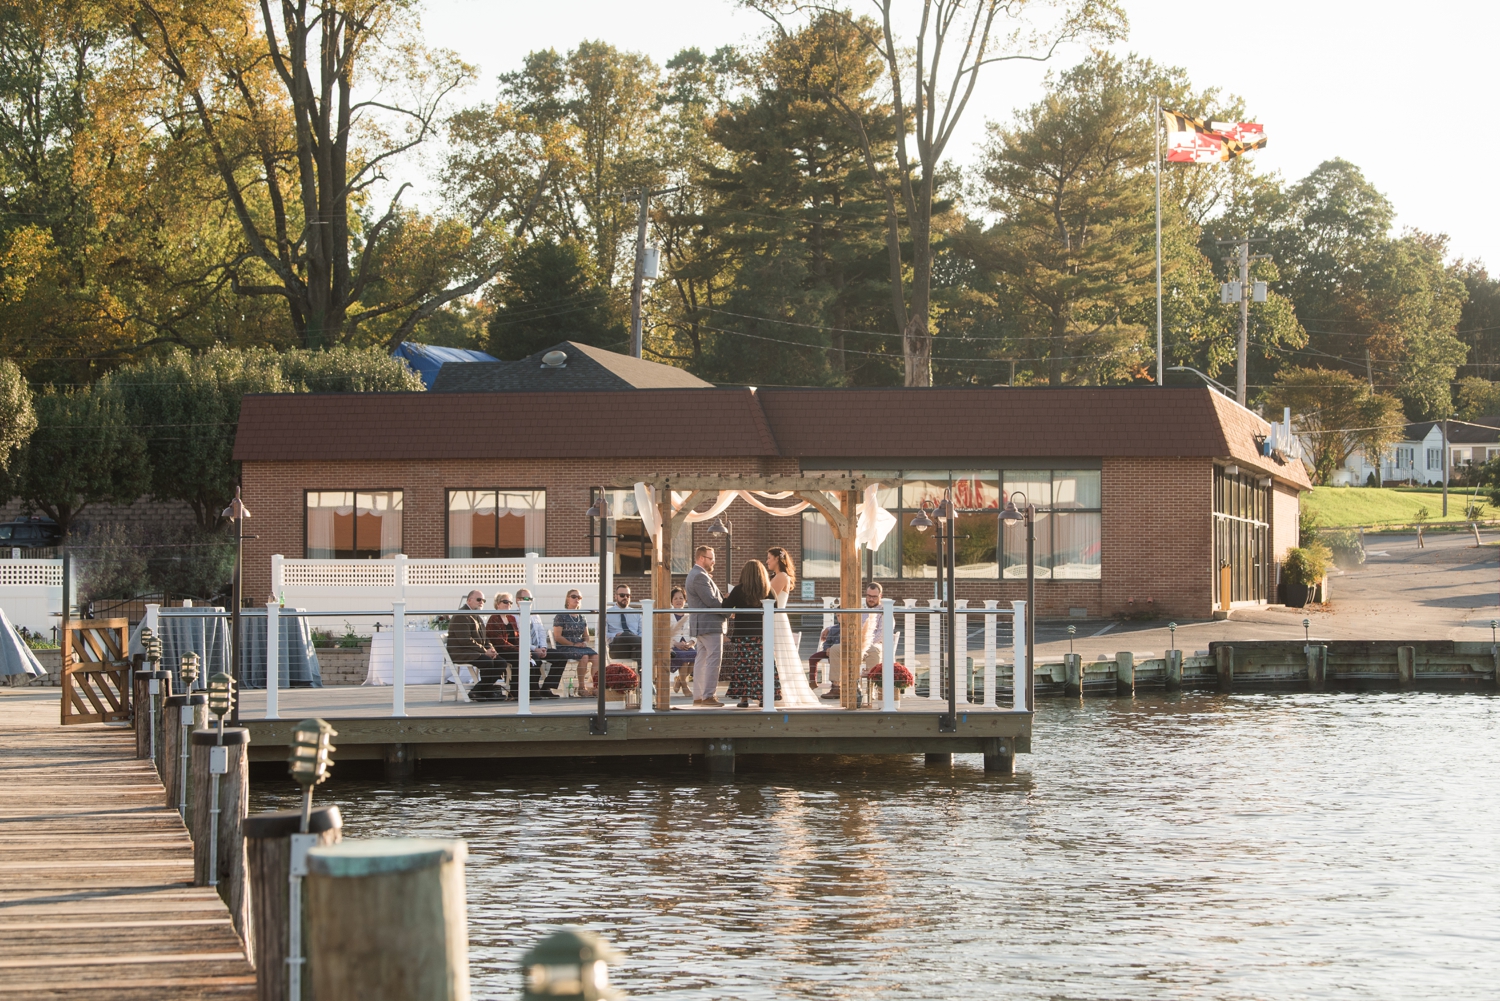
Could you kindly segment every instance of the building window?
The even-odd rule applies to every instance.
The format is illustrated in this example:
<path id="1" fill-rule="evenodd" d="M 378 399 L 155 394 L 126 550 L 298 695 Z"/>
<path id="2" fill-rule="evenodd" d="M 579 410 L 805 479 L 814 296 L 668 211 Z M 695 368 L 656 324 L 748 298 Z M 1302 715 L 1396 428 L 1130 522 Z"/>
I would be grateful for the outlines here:
<path id="1" fill-rule="evenodd" d="M 393 557 L 402 551 L 402 526 L 403 492 L 399 490 L 378 491 L 307 491 L 306 496 L 306 557 L 313 559 L 368 559 Z"/>
<path id="2" fill-rule="evenodd" d="M 1429 470 L 1440 470 L 1442 467 L 1442 450 L 1439 448 L 1428 448 L 1426 451 L 1426 468 Z"/>
<path id="3" fill-rule="evenodd" d="M 1096 580 L 1101 578 L 1102 500 L 1101 472 L 1097 470 L 1006 470 L 1003 482 L 1004 497 L 1008 500 L 1019 491 L 1036 507 L 1034 555 L 1035 576 L 1040 579 Z M 1026 577 L 1026 530 L 1024 521 L 1005 522 L 1002 550 L 1002 575 L 1009 580 Z"/>
<path id="4" fill-rule="evenodd" d="M 1022 491 L 1038 509 L 1036 521 L 1036 565 L 1039 578 L 1098 579 L 1101 575 L 1100 550 L 1101 523 L 1100 470 L 1046 470 L 1030 471 L 906 471 L 889 475 L 900 487 L 882 488 L 878 501 L 898 518 L 897 526 L 873 555 L 873 574 L 877 578 L 934 579 L 938 574 L 935 531 L 920 533 L 909 525 L 921 507 L 936 504 L 951 486 L 957 511 L 955 555 L 955 576 L 968 579 L 1025 578 L 1025 524 L 1001 526 L 999 513 L 1010 491 Z M 838 544 L 821 513 L 810 510 L 803 512 L 803 577 L 838 577 Z"/>
<path id="5" fill-rule="evenodd" d="M 606 491 L 614 521 L 615 549 L 612 572 L 616 575 L 646 575 L 651 574 L 654 560 L 654 547 L 647 533 L 636 502 L 634 489 L 610 489 Z M 682 525 L 673 536 L 672 555 L 672 573 L 686 575 L 689 571 L 692 560 L 692 538 L 691 525 Z M 586 528 L 591 534 L 590 553 L 598 555 L 598 540 L 591 522 Z M 599 490 L 591 491 L 591 502 L 597 499 Z"/>
<path id="6" fill-rule="evenodd" d="M 1415 467 L 1415 446 L 1400 446 L 1396 447 L 1395 466 L 1396 470 L 1413 470 Z"/>
<path id="7" fill-rule="evenodd" d="M 510 490 L 498 489 L 451 489 L 447 491 L 448 559 L 520 558 L 530 553 L 545 556 L 546 533 L 545 528 L 546 503 L 544 490 Z"/>

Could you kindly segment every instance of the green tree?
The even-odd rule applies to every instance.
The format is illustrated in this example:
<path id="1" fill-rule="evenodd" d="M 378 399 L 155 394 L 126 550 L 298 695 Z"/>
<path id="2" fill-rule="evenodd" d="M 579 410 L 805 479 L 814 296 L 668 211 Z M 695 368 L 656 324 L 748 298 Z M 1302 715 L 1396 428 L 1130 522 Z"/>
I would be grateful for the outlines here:
<path id="1" fill-rule="evenodd" d="M 13 464 L 14 490 L 27 504 L 54 519 L 66 535 L 76 517 L 91 504 L 106 501 L 128 505 L 150 489 L 151 467 L 144 439 L 121 398 L 107 386 L 97 385 L 73 391 L 46 391 L 35 399 L 37 426 Z"/>
<path id="2" fill-rule="evenodd" d="M 1400 439 L 1404 423 L 1400 401 L 1392 396 L 1372 392 L 1367 382 L 1348 372 L 1334 369 L 1292 368 L 1282 372 L 1264 395 L 1264 403 L 1275 409 L 1291 407 L 1294 426 L 1308 453 L 1317 483 L 1326 484 L 1357 448 L 1369 457 L 1377 457 L 1392 443 Z"/>
<path id="3" fill-rule="evenodd" d="M 781 32 L 790 34 L 786 19 L 809 12 L 844 18 L 881 61 L 891 95 L 890 119 L 896 129 L 888 153 L 876 148 L 878 129 L 855 108 L 830 95 L 860 133 L 866 166 L 885 198 L 889 293 L 896 330 L 902 335 L 906 386 L 932 385 L 932 286 L 934 265 L 935 217 L 942 214 L 940 186 L 949 145 L 984 66 L 1011 60 L 1046 60 L 1064 42 L 1087 38 L 1112 39 L 1125 33 L 1126 15 L 1112 0 L 1068 0 L 1055 5 L 1061 12 L 1042 28 L 1030 22 L 1032 6 L 1000 0 L 980 0 L 974 4 L 925 2 L 915 38 L 899 40 L 897 0 L 875 0 L 878 19 L 860 18 L 841 6 L 797 0 L 741 0 L 771 17 Z"/>
<path id="4" fill-rule="evenodd" d="M 565 339 L 618 350 L 628 342 L 628 330 L 619 304 L 598 276 L 586 247 L 577 241 L 556 242 L 545 238 L 518 248 L 508 263 L 505 274 L 489 293 L 495 308 L 489 319 L 489 353 L 501 359 L 519 359 Z"/>
<path id="5" fill-rule="evenodd" d="M 717 331 L 697 366 L 705 376 L 719 381 L 807 385 L 890 380 L 872 371 L 871 357 L 890 345 L 888 337 L 845 333 L 877 326 L 888 305 L 884 196 L 865 169 L 860 136 L 839 104 L 856 109 L 884 150 L 894 134 L 888 106 L 882 117 L 876 92 L 883 75 L 878 59 L 844 18 L 824 15 L 794 33 L 775 36 L 751 62 L 749 93 L 721 110 L 708 132 L 726 153 L 724 166 L 708 168 L 702 184 L 716 196 L 697 219 L 734 267 L 717 303 L 704 308 Z"/>
<path id="6" fill-rule="evenodd" d="M 0 359 L 0 476 L 4 476 L 10 465 L 10 461 L 15 452 L 26 444 L 36 426 L 37 420 L 31 391 L 19 368 L 9 359 Z"/>
<path id="7" fill-rule="evenodd" d="M 1491 277 L 1481 262 L 1459 260 L 1452 265 L 1450 272 L 1464 284 L 1467 293 L 1458 325 L 1457 335 L 1469 348 L 1469 353 L 1463 370 L 1464 374 L 1490 380 L 1500 377 L 1500 279 Z"/>
<path id="8" fill-rule="evenodd" d="M 1475 421 L 1481 418 L 1500 414 L 1500 384 L 1478 377 L 1470 376 L 1458 380 L 1454 388 L 1455 406 L 1455 416 L 1464 421 Z"/>

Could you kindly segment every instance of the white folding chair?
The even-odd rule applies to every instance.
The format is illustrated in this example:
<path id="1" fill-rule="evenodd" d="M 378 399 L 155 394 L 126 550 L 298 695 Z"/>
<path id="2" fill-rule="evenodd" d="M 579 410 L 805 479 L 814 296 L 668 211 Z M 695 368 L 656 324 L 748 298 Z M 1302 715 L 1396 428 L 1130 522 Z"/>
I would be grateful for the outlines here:
<path id="1" fill-rule="evenodd" d="M 444 701 L 448 680 L 453 680 L 455 693 L 454 702 L 471 702 L 463 680 L 463 673 L 469 674 L 469 684 L 472 685 L 477 679 L 468 665 L 456 665 L 451 659 L 445 647 L 442 654 L 442 665 L 440 669 L 439 702 Z"/>

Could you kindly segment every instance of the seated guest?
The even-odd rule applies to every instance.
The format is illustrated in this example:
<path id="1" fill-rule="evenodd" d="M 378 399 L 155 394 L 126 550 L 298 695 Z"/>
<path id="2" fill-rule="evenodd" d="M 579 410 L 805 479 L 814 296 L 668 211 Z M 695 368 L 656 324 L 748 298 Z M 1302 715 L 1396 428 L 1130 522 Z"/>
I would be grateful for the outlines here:
<path id="1" fill-rule="evenodd" d="M 881 664 L 883 659 L 883 615 L 863 612 L 860 616 L 860 663 L 866 668 Z M 836 617 L 834 624 L 823 631 L 822 638 L 825 644 L 831 682 L 830 691 L 820 697 L 826 700 L 837 700 L 841 698 L 840 676 L 841 664 L 841 630 L 840 617 Z M 864 604 L 866 608 L 880 609 L 884 588 L 878 583 L 871 582 L 865 590 Z"/>
<path id="2" fill-rule="evenodd" d="M 497 613 L 490 616 L 486 623 L 485 638 L 497 651 L 496 659 L 502 663 L 506 678 L 506 686 L 512 699 L 517 697 L 516 683 L 519 673 L 519 638 L 518 625 L 513 615 L 508 614 L 513 604 L 512 596 L 507 592 L 499 592 L 493 602 Z"/>
<path id="3" fill-rule="evenodd" d="M 532 698 L 557 698 L 556 690 L 565 666 L 565 662 L 554 663 L 549 659 L 548 630 L 540 615 L 530 615 L 529 620 L 530 625 L 531 693 Z M 530 589 L 523 588 L 516 591 L 516 602 L 532 602 Z M 543 671 L 544 663 L 548 669 Z"/>
<path id="4" fill-rule="evenodd" d="M 587 623 L 583 615 L 577 612 L 581 601 L 581 592 L 574 589 L 567 592 L 565 606 L 569 611 L 555 615 L 553 630 L 556 655 L 578 661 L 579 695 L 587 698 L 597 694 L 593 687 L 597 681 L 597 651 L 589 645 Z"/>
<path id="5" fill-rule="evenodd" d="M 447 652 L 455 665 L 469 665 L 477 674 L 479 680 L 469 692 L 471 699 L 490 700 L 502 698 L 504 693 L 495 686 L 501 678 L 503 667 L 496 658 L 497 649 L 484 639 L 484 623 L 478 612 L 483 608 L 485 598 L 482 592 L 475 590 L 467 595 L 460 607 L 461 611 L 451 617 L 448 625 Z"/>
<path id="6" fill-rule="evenodd" d="M 692 665 L 696 657 L 696 645 L 691 630 L 691 617 L 688 613 L 673 614 L 671 618 L 671 671 L 676 672 L 671 690 L 686 695 L 692 694 L 689 685 L 692 675 Z M 671 593 L 671 604 L 674 609 L 686 608 L 686 595 L 683 587 L 673 586 Z"/>
<path id="7" fill-rule="evenodd" d="M 639 660 L 641 656 L 641 612 L 627 611 L 630 607 L 631 589 L 623 584 L 616 587 L 615 606 L 606 614 L 606 651 L 612 660 Z"/>

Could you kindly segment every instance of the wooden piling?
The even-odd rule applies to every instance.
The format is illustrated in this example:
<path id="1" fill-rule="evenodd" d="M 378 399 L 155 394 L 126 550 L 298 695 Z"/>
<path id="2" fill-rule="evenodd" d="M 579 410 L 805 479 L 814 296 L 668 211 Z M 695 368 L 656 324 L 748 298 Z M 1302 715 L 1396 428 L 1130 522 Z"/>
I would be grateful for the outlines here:
<path id="1" fill-rule="evenodd" d="M 735 769 L 735 753 L 734 740 L 730 738 L 709 738 L 706 742 L 706 762 L 711 776 L 732 776 Z"/>
<path id="2" fill-rule="evenodd" d="M 416 758 L 411 745 L 404 743 L 390 743 L 383 746 L 384 777 L 386 781 L 400 783 L 412 781 L 415 777 Z"/>
<path id="3" fill-rule="evenodd" d="M 152 702 L 149 692 L 151 671 L 141 669 L 143 655 L 137 654 L 133 659 L 134 669 L 131 674 L 132 686 L 131 706 L 133 727 L 135 732 L 135 755 L 137 759 L 145 759 L 151 757 L 151 716 L 153 709 Z"/>
<path id="4" fill-rule="evenodd" d="M 175 810 L 179 803 L 178 788 L 180 781 L 180 769 L 176 766 L 180 759 L 182 732 L 180 723 L 181 707 L 187 704 L 188 695 L 170 695 L 162 700 L 163 709 L 160 715 L 158 771 L 165 791 L 165 806 Z"/>
<path id="5" fill-rule="evenodd" d="M 1165 685 L 1167 690 L 1171 691 L 1180 690 L 1182 686 L 1183 662 L 1183 651 L 1173 649 L 1166 652 L 1165 663 Z"/>
<path id="6" fill-rule="evenodd" d="M 1012 741 L 1006 738 L 989 738 L 984 741 L 984 771 L 1007 775 L 1013 774 L 1014 768 L 1014 749 Z"/>
<path id="7" fill-rule="evenodd" d="M 1406 645 L 1396 647 L 1398 684 L 1402 687 L 1411 687 L 1415 682 L 1415 646 Z"/>
<path id="8" fill-rule="evenodd" d="M 218 892 L 228 908 L 236 931 L 245 943 L 247 955 L 254 955 L 248 870 L 246 864 L 243 823 L 248 811 L 250 731 L 237 727 L 226 727 L 223 736 L 226 771 L 222 774 L 212 774 L 211 758 L 219 740 L 218 729 L 199 729 L 191 733 L 190 774 L 192 810 L 190 832 L 193 843 L 195 886 L 216 885 Z M 217 832 L 214 828 L 212 812 L 213 786 L 217 779 L 219 788 Z M 216 836 L 217 848 L 211 852 L 210 845 Z M 215 872 L 209 872 L 212 855 Z"/>
<path id="9" fill-rule="evenodd" d="M 925 766 L 932 767 L 950 767 L 952 764 L 952 754 L 947 752 L 930 752 L 925 754 L 924 759 Z"/>
<path id="10" fill-rule="evenodd" d="M 463 841 L 404 838 L 353 841 L 312 849 L 308 854 L 309 874 L 305 882 L 313 995 L 318 1001 L 468 1001 L 470 994 L 464 870 L 466 847 Z"/>
<path id="11" fill-rule="evenodd" d="M 1135 687 L 1134 656 L 1132 652 L 1116 652 L 1116 675 L 1117 693 L 1134 695 Z"/>
<path id="12" fill-rule="evenodd" d="M 1216 647 L 1217 673 L 1217 681 L 1218 691 L 1222 693 L 1231 693 L 1233 688 L 1234 660 L 1234 650 L 1232 646 L 1224 646 Z"/>
<path id="13" fill-rule="evenodd" d="M 258 1001 L 286 1001 L 288 996 L 287 955 L 289 928 L 289 873 L 291 852 L 290 835 L 300 830 L 301 810 L 288 810 L 263 813 L 247 817 L 243 823 L 246 864 L 250 882 L 251 954 L 257 971 Z M 341 817 L 337 806 L 317 807 L 312 811 L 309 827 L 324 847 L 341 841 Z M 311 978 L 304 963 L 302 998 L 311 999 Z M 307 955 L 306 895 L 304 891 L 303 955 Z"/>
<path id="14" fill-rule="evenodd" d="M 1327 681 L 1326 672 L 1326 658 L 1327 650 L 1326 646 L 1309 644 L 1304 648 L 1307 660 L 1307 672 L 1310 691 L 1320 692 L 1325 690 Z"/>
<path id="15" fill-rule="evenodd" d="M 1081 660 L 1081 655 L 1074 653 L 1068 653 L 1064 655 L 1065 675 L 1065 693 L 1071 695 L 1076 694 L 1081 696 L 1082 692 L 1083 672 Z"/>

